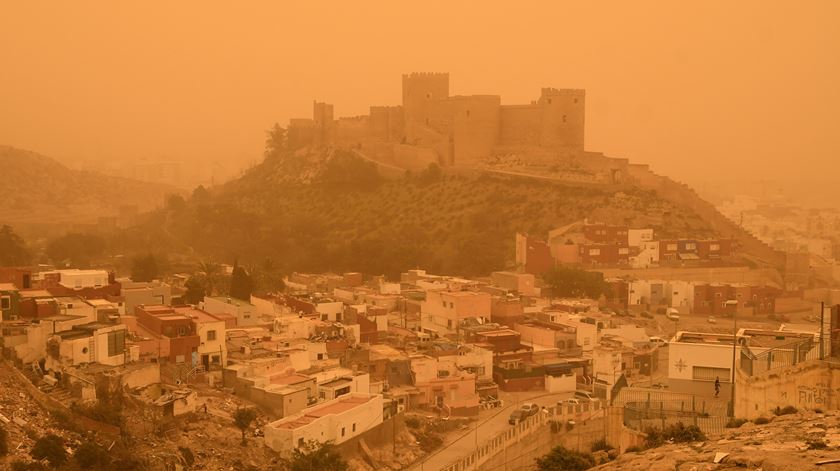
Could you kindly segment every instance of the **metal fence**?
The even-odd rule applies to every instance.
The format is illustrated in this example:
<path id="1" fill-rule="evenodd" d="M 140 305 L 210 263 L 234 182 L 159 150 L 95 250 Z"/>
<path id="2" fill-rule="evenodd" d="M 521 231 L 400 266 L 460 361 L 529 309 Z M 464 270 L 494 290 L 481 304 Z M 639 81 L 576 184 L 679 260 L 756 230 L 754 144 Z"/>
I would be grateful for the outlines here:
<path id="1" fill-rule="evenodd" d="M 680 423 L 687 425 L 695 425 L 707 435 L 715 435 L 723 433 L 729 420 L 724 411 L 716 411 L 714 414 L 697 410 L 689 410 L 667 409 L 663 403 L 659 403 L 660 408 L 648 407 L 646 403 L 640 404 L 625 404 L 624 409 L 624 424 L 628 427 L 640 431 L 644 431 L 650 428 L 662 429 L 669 425 Z"/>
<path id="2" fill-rule="evenodd" d="M 712 400 L 706 397 L 662 390 L 639 388 L 625 388 L 620 391 L 613 405 L 624 407 L 624 422 L 627 427 L 640 431 L 644 431 L 649 428 L 662 428 L 667 425 L 681 422 L 686 425 L 696 425 L 706 434 L 722 433 L 728 420 L 727 413 L 727 407 L 725 402 Z"/>
<path id="3" fill-rule="evenodd" d="M 749 347 L 743 346 L 741 350 L 740 365 L 740 371 L 749 376 L 755 376 L 770 371 L 798 364 L 810 360 L 819 359 L 821 355 L 819 341 L 810 338 L 775 347 L 758 353 L 753 352 Z M 827 356 L 829 339 L 823 341 L 824 345 L 823 354 Z"/>

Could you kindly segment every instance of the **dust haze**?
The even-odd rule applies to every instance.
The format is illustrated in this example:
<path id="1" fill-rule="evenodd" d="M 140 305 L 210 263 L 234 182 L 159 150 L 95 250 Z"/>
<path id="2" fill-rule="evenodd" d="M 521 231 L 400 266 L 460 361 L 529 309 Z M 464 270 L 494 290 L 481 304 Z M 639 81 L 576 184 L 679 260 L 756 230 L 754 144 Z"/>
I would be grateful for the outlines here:
<path id="1" fill-rule="evenodd" d="M 388 2 L 250 2 L 247 7 L 219 2 L 145 2 L 138 6 L 89 1 L 60 4 L 6 2 L 0 20 L 0 143 L 37 151 L 73 166 L 107 166 L 121 161 L 172 160 L 217 167 L 224 178 L 261 159 L 265 130 L 274 123 L 310 114 L 313 98 L 335 104 L 335 117 L 366 114 L 370 105 L 400 103 L 400 74 L 415 71 L 450 72 L 452 94 L 500 94 L 503 104 L 528 103 L 542 86 L 587 89 L 586 149 L 650 164 L 654 170 L 691 184 L 710 196 L 745 183 L 758 187 L 771 183 L 791 193 L 802 193 L 803 184 L 819 190 L 835 171 L 840 142 L 835 115 L 840 105 L 840 33 L 836 27 L 840 4 L 826 1 L 795 5 L 783 2 L 703 2 L 679 3 L 544 2 L 511 6 L 497 1 L 480 6 L 435 1 L 409 7 Z"/>

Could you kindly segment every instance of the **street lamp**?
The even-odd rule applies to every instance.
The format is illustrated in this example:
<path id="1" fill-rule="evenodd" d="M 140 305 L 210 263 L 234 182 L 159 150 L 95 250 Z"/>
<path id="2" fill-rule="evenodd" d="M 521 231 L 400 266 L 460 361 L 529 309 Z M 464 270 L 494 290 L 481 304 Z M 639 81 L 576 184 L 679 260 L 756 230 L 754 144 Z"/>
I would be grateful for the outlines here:
<path id="1" fill-rule="evenodd" d="M 723 305 L 728 309 L 732 306 L 733 318 L 733 341 L 732 354 L 731 377 L 731 388 L 730 401 L 729 416 L 734 418 L 735 410 L 735 371 L 736 357 L 737 335 L 737 300 L 727 300 Z"/>

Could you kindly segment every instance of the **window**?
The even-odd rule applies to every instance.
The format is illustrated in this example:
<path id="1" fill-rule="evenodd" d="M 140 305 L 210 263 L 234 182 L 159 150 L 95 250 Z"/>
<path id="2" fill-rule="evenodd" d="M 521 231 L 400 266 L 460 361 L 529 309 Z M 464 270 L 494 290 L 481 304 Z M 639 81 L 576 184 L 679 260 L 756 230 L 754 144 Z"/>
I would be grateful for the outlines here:
<path id="1" fill-rule="evenodd" d="M 208 330 L 207 333 L 207 340 L 210 341 L 215 341 L 216 339 L 216 331 L 214 330 Z"/>
<path id="2" fill-rule="evenodd" d="M 8 296 L 3 296 L 5 297 L 0 297 L 0 309 L 7 310 L 11 308 L 11 298 Z"/>
<path id="3" fill-rule="evenodd" d="M 562 121 L 564 124 L 567 120 L 567 117 L 568 116 L 564 115 L 562 117 Z"/>
<path id="4" fill-rule="evenodd" d="M 118 330 L 108 333 L 108 356 L 114 356 L 123 354 L 125 350 L 125 330 Z"/>
<path id="5" fill-rule="evenodd" d="M 619 248 L 618 253 L 621 255 L 625 255 L 629 254 L 629 248 L 627 248 L 621 247 L 623 248 Z"/>
<path id="6" fill-rule="evenodd" d="M 445 370 L 439 370 L 437 373 L 438 378 L 444 378 L 449 376 L 449 371 Z"/>
<path id="7" fill-rule="evenodd" d="M 452 302 L 450 302 L 449 305 L 450 308 L 454 308 L 454 303 Z"/>
<path id="8" fill-rule="evenodd" d="M 215 355 L 211 356 L 211 363 L 215 364 L 219 364 L 220 363 L 220 359 L 219 355 Z"/>
<path id="9" fill-rule="evenodd" d="M 342 427 L 341 430 L 341 436 L 344 437 L 345 435 L 345 427 Z"/>
<path id="10" fill-rule="evenodd" d="M 670 251 L 676 251 L 678 248 L 677 244 L 667 244 L 667 250 Z"/>
<path id="11" fill-rule="evenodd" d="M 686 243 L 685 246 L 686 250 L 696 250 L 696 243 Z"/>
<path id="12" fill-rule="evenodd" d="M 302 437 L 298 439 L 298 447 L 301 448 L 304 446 L 304 437 L 303 439 Z"/>
<path id="13" fill-rule="evenodd" d="M 446 307 L 446 303 L 447 302 L 443 301 L 442 302 L 443 307 Z"/>
<path id="14" fill-rule="evenodd" d="M 696 380 L 713 381 L 718 378 L 719 378 L 721 382 L 728 382 L 730 378 L 730 368 L 719 368 L 711 367 L 693 366 L 692 379 Z"/>
<path id="15" fill-rule="evenodd" d="M 356 423 L 353 423 L 352 426 L 352 431 L 355 432 L 356 430 Z"/>
<path id="16" fill-rule="evenodd" d="M 719 251 L 720 249 L 720 245 L 718 244 L 710 244 L 710 250 L 713 251 Z"/>
<path id="17" fill-rule="evenodd" d="M 470 116 L 470 110 L 466 110 L 466 117 L 469 118 Z"/>
<path id="18" fill-rule="evenodd" d="M 600 249 L 594 248 L 593 249 L 589 249 L 589 255 L 591 256 L 595 256 L 600 255 Z"/>
<path id="19" fill-rule="evenodd" d="M 447 320 L 447 328 L 452 328 L 452 320 Z"/>
<path id="20" fill-rule="evenodd" d="M 178 328 L 178 332 L 179 336 L 184 336 L 186 332 L 186 330 L 184 326 L 179 326 Z"/>

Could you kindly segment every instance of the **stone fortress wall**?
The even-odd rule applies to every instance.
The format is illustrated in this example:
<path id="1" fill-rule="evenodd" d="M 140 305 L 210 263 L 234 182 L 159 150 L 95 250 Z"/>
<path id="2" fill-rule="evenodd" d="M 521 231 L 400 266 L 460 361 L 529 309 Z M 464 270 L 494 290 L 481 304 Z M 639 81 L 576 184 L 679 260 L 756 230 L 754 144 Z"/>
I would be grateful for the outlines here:
<path id="1" fill-rule="evenodd" d="M 402 76 L 402 104 L 397 106 L 371 106 L 369 115 L 335 118 L 332 104 L 313 102 L 313 119 L 292 119 L 289 124 L 289 141 L 292 148 L 333 146 L 356 148 L 371 148 L 372 157 L 391 160 L 397 157 L 411 168 L 412 152 L 421 162 L 428 162 L 430 153 L 441 166 L 470 166 L 492 154 L 501 146 L 528 146 L 550 151 L 582 152 L 584 148 L 585 106 L 585 90 L 544 88 L 537 100 L 525 105 L 501 105 L 501 97 L 497 95 L 450 95 L 450 78 L 448 73 L 411 73 Z"/>

